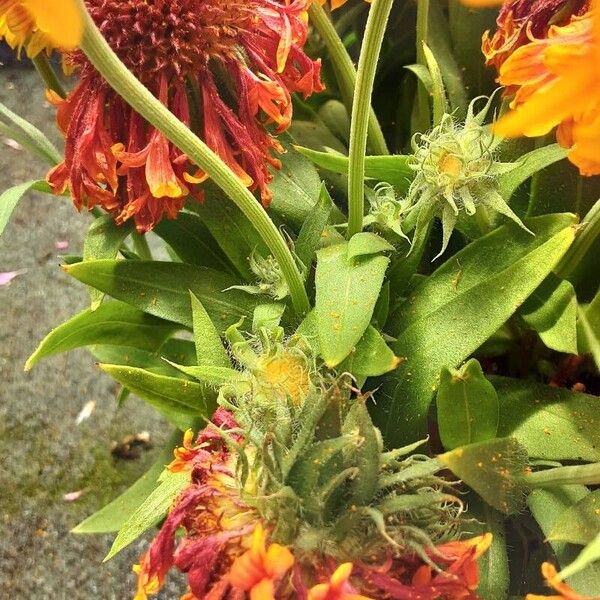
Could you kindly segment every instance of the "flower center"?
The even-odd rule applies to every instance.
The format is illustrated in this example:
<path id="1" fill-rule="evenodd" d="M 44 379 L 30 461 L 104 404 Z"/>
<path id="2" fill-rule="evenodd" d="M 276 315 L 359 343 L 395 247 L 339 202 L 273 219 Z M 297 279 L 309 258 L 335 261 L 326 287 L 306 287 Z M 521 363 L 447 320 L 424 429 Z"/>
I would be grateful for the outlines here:
<path id="1" fill-rule="evenodd" d="M 222 60 L 233 55 L 241 32 L 250 30 L 257 2 L 253 0 L 85 0 L 91 16 L 112 48 L 131 71 L 143 80 L 155 79 L 157 71 L 182 78 L 214 57 Z"/>

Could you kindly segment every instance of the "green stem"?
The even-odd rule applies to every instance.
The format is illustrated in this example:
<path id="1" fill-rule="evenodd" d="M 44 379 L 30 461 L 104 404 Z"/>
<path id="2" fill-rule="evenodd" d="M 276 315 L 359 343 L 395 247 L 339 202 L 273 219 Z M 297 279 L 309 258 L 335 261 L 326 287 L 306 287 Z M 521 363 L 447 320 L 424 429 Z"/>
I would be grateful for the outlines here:
<path id="1" fill-rule="evenodd" d="M 349 114 L 352 112 L 353 96 L 356 83 L 356 72 L 353 62 L 326 11 L 316 1 L 311 4 L 309 13 L 312 24 L 319 33 L 327 48 L 339 87 L 343 102 Z M 370 107 L 368 130 L 368 138 L 371 150 L 377 155 L 388 155 L 389 151 L 380 125 L 374 110 Z"/>
<path id="2" fill-rule="evenodd" d="M 370 106 L 377 65 L 382 46 L 386 26 L 394 0 L 374 0 L 369 12 L 358 67 L 356 84 L 352 106 L 352 111 L 348 171 L 348 191 L 349 215 L 347 235 L 348 239 L 362 230 L 364 211 L 364 194 L 365 160 Z"/>
<path id="3" fill-rule="evenodd" d="M 571 276 L 592 247 L 592 246 L 600 236 L 600 199 L 594 205 L 585 217 L 581 224 L 581 229 L 578 233 L 575 240 L 567 252 L 563 257 L 555 269 L 555 273 L 562 278 L 567 279 Z"/>
<path id="4" fill-rule="evenodd" d="M 147 241 L 146 236 L 135 232 L 132 235 L 132 240 L 134 249 L 137 255 L 143 260 L 149 261 L 153 260 L 153 257 Z"/>
<path id="5" fill-rule="evenodd" d="M 584 485 L 591 485 L 600 484 L 600 463 L 593 463 L 585 465 L 560 467 L 534 472 L 523 478 L 523 480 L 529 487 L 538 488 L 575 484 Z"/>
<path id="6" fill-rule="evenodd" d="M 427 67 L 427 62 L 425 57 L 423 44 L 428 42 L 429 22 L 429 0 L 417 0 L 416 46 L 416 55 L 418 64 Z M 429 129 L 431 124 L 429 98 L 429 94 L 423 83 L 419 80 L 417 84 L 416 120 L 415 127 L 415 131 L 425 131 Z"/>
<path id="7" fill-rule="evenodd" d="M 64 99 L 67 95 L 56 73 L 51 65 L 45 52 L 41 52 L 31 60 L 32 61 L 38 73 L 43 80 L 47 88 L 53 91 Z"/>
<path id="8" fill-rule="evenodd" d="M 88 14 L 83 1 L 78 2 L 85 24 L 84 34 L 80 47 L 90 61 L 113 89 L 145 119 L 188 156 L 190 160 L 208 174 L 211 178 L 242 211 L 253 225 L 279 264 L 288 286 L 294 308 L 299 315 L 310 311 L 309 301 L 300 272 L 285 240 L 262 206 L 225 163 L 209 147 L 170 112 L 148 89 L 141 84 L 119 59 L 106 42 Z"/>

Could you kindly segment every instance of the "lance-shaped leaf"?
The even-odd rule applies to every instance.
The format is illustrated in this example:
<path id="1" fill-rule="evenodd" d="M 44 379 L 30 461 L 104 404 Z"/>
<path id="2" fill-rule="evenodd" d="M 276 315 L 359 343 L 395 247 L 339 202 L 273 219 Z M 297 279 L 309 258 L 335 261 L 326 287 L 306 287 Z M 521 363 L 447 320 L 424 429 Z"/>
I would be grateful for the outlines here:
<path id="1" fill-rule="evenodd" d="M 216 395 L 205 387 L 192 381 L 156 374 L 141 368 L 127 367 L 116 365 L 101 364 L 100 368 L 116 380 L 156 409 L 171 423 L 183 431 L 189 428 L 194 419 L 202 416 L 207 418 L 211 416 L 216 407 Z"/>
<path id="2" fill-rule="evenodd" d="M 205 309 L 202 304 L 194 294 L 190 292 L 192 312 L 194 339 L 196 350 L 197 364 L 201 366 L 207 366 L 230 367 L 231 364 L 226 350 L 219 334 Z"/>
<path id="3" fill-rule="evenodd" d="M 203 267 L 178 263 L 154 261 L 136 261 L 96 260 L 63 266 L 66 272 L 75 278 L 135 307 L 148 313 L 192 328 L 193 323 L 189 292 L 193 292 L 201 302 L 218 330 L 223 331 L 231 324 L 237 322 L 243 317 L 250 317 L 258 301 L 247 294 L 236 290 L 224 291 L 237 283 L 229 275 Z"/>
<path id="4" fill-rule="evenodd" d="M 98 534 L 119 531 L 137 509 L 159 484 L 159 477 L 164 470 L 164 466 L 172 460 L 174 447 L 181 443 L 182 435 L 180 431 L 176 431 L 167 442 L 150 469 L 138 479 L 124 492 L 108 504 L 75 527 L 71 532 L 78 534 Z"/>
<path id="5" fill-rule="evenodd" d="M 584 486 L 576 485 L 565 485 L 547 489 L 535 489 L 528 497 L 527 504 L 545 536 L 548 536 L 564 512 L 571 506 L 586 496 L 589 492 Z M 600 565 L 593 564 L 583 571 L 570 574 L 566 581 L 579 593 L 595 596 L 600 588 Z M 550 544 L 560 567 L 565 567 L 573 562 L 577 557 L 580 551 L 579 547 L 566 542 L 549 539 Z"/>
<path id="6" fill-rule="evenodd" d="M 29 181 L 10 188 L 0 194 L 0 235 L 2 234 L 9 220 L 12 213 L 20 200 L 24 197 L 26 193 L 32 190 L 44 191 L 49 192 L 50 190 L 45 181 Z"/>
<path id="7" fill-rule="evenodd" d="M 444 447 L 449 450 L 457 447 L 488 440 L 496 437 L 498 428 L 499 411 L 497 394 L 493 386 L 485 377 L 478 361 L 472 358 L 459 370 L 442 369 L 440 385 L 437 395 L 437 412 L 440 435 Z"/>
<path id="8" fill-rule="evenodd" d="M 40 359 L 59 353 L 80 347 L 98 344 L 104 344 L 120 346 L 128 346 L 148 351 L 154 351 L 163 343 L 166 338 L 180 327 L 176 324 L 150 315 L 121 302 L 113 301 L 102 304 L 96 311 L 88 309 L 73 317 L 50 332 L 26 362 L 25 370 L 30 370 Z"/>
<path id="9" fill-rule="evenodd" d="M 386 240 L 377 234 L 369 232 L 359 232 L 353 236 L 348 242 L 347 255 L 348 259 L 352 260 L 360 257 L 393 251 L 394 247 Z"/>
<path id="10" fill-rule="evenodd" d="M 579 348 L 581 353 L 588 353 L 592 355 L 598 369 L 600 370 L 600 291 L 588 306 L 578 306 L 578 340 Z"/>
<path id="11" fill-rule="evenodd" d="M 180 211 L 176 219 L 163 219 L 154 227 L 154 232 L 167 243 L 184 263 L 208 267 L 235 275 L 235 272 L 227 258 L 214 239 L 207 227 L 199 216 L 185 211 Z"/>
<path id="12" fill-rule="evenodd" d="M 120 529 L 109 552 L 105 558 L 104 563 L 109 560 L 135 540 L 147 530 L 159 523 L 166 514 L 176 498 L 189 481 L 190 476 L 189 472 L 172 472 L 165 470 L 160 477 L 158 486 L 135 511 Z"/>
<path id="13" fill-rule="evenodd" d="M 349 356 L 343 361 L 338 370 L 341 371 L 347 371 L 358 377 L 374 377 L 382 375 L 396 368 L 400 363 L 400 359 L 396 357 L 385 341 L 383 337 L 375 327 L 369 325 L 363 336 L 356 345 Z"/>
<path id="14" fill-rule="evenodd" d="M 515 438 L 500 438 L 483 442 L 464 446 L 438 456 L 438 460 L 475 491 L 492 507 L 506 514 L 510 514 L 519 511 L 524 503 L 526 488 L 522 481 L 528 467 L 528 457 L 525 449 Z"/>
<path id="15" fill-rule="evenodd" d="M 391 156 L 366 156 L 365 161 L 365 176 L 378 181 L 385 181 L 393 185 L 401 191 L 407 191 L 411 181 L 414 177 L 414 173 L 408 165 L 408 156 L 402 155 L 393 155 Z M 348 157 L 338 152 L 321 152 L 303 147 L 296 147 L 297 150 L 310 159 L 313 163 L 322 168 L 338 173 L 347 174 L 348 168 Z"/>
<path id="16" fill-rule="evenodd" d="M 532 458 L 557 461 L 568 460 L 600 461 L 600 423 L 597 405 L 597 398 L 591 395 L 572 392 L 568 389 L 552 387 L 522 380 L 494 376 L 490 379 L 498 394 L 500 409 L 498 436 L 514 436 L 524 445 Z"/>
<path id="17" fill-rule="evenodd" d="M 102 215 L 93 221 L 85 237 L 83 249 L 83 260 L 87 261 L 103 259 L 115 259 L 123 242 L 134 230 L 133 223 L 129 222 L 122 225 L 117 225 L 112 215 Z M 100 306 L 105 294 L 100 290 L 90 287 L 89 290 L 92 310 L 96 309 Z"/>
<path id="18" fill-rule="evenodd" d="M 388 262 L 386 257 L 374 255 L 352 260 L 347 257 L 348 244 L 344 243 L 321 250 L 317 253 L 318 257 L 316 273 L 316 304 L 315 308 L 316 326 L 322 355 L 328 367 L 334 367 L 347 357 L 363 335 L 369 324 L 380 292 Z"/>
<path id="19" fill-rule="evenodd" d="M 581 499 L 563 512 L 554 524 L 551 530 L 547 535 L 547 539 L 553 541 L 560 541 L 583 545 L 587 544 L 593 541 L 600 532 L 600 490 L 596 490 L 586 495 Z"/>
<path id="20" fill-rule="evenodd" d="M 522 306 L 519 313 L 526 323 L 539 334 L 540 338 L 548 348 L 564 353 L 577 354 L 577 299 L 572 284 L 551 274 L 544 281 L 532 294 Z"/>
<path id="21" fill-rule="evenodd" d="M 375 417 L 389 445 L 423 438 L 426 430 L 426 417 L 441 368 L 457 366 L 498 330 L 549 274 L 574 240 L 574 217 L 567 215 L 550 215 L 529 220 L 527 224 L 537 235 L 532 236 L 513 224 L 506 225 L 473 242 L 450 259 L 420 285 L 392 318 L 392 333 L 398 336 L 392 348 L 397 356 L 407 358 L 391 376 L 378 400 Z"/>

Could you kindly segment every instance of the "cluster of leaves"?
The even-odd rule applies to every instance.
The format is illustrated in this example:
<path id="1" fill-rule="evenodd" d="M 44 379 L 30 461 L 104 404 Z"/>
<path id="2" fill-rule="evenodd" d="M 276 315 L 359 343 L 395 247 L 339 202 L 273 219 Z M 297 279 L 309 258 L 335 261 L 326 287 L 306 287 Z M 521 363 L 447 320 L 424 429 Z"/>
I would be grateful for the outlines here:
<path id="1" fill-rule="evenodd" d="M 482 77 L 481 61 L 465 40 L 475 40 L 489 15 L 469 12 L 452 3 L 448 14 L 432 1 L 424 60 L 412 66 L 414 40 L 402 34 L 386 41 L 373 105 L 397 154 L 366 157 L 366 196 L 372 208 L 364 220 L 368 230 L 344 239 L 349 129 L 347 110 L 337 98 L 331 64 L 324 64 L 331 94 L 304 104 L 299 99 L 281 170 L 273 174 L 271 216 L 284 229 L 303 272 L 313 307 L 309 315 L 294 315 L 280 271 L 250 222 L 215 186 L 207 185 L 204 204 L 190 202 L 175 221 L 161 221 L 152 234 L 152 248 L 128 225 L 117 227 L 109 216 L 97 215 L 87 233 L 82 256 L 64 256 L 65 272 L 90 287 L 90 307 L 50 332 L 27 362 L 28 369 L 47 356 L 86 346 L 104 371 L 123 386 L 119 403 L 131 392 L 151 405 L 179 431 L 197 427 L 214 412 L 222 384 L 236 382 L 242 372 L 235 341 L 224 347 L 222 341 L 235 323 L 254 333 L 280 326 L 306 340 L 317 369 L 350 376 L 359 394 L 372 393 L 374 400 L 358 419 L 378 426 L 383 438 L 370 440 L 378 456 L 429 437 L 427 452 L 436 469 L 449 468 L 464 482 L 466 501 L 482 528 L 495 534 L 483 573 L 480 596 L 493 600 L 540 589 L 539 566 L 544 559 L 554 560 L 579 593 L 595 594 L 600 585 L 600 525 L 596 511 L 600 438 L 596 397 L 581 391 L 584 386 L 597 394 L 600 359 L 600 283 L 596 262 L 600 246 L 600 189 L 597 177 L 583 183 L 554 144 L 534 148 L 523 142 L 481 147 L 484 114 L 466 150 L 480 153 L 474 178 L 449 191 L 447 178 L 432 193 L 427 173 L 419 172 L 421 144 L 411 153 L 412 133 L 434 131 L 424 141 L 465 133 L 465 118 L 475 118 L 467 98 L 492 91 Z M 161 519 L 185 481 L 179 474 L 161 474 L 172 448 L 166 448 L 150 471 L 121 496 L 77 527 L 78 534 L 119 531 L 111 556 Z M 41 133 L 2 107 L 0 127 L 52 165 L 61 157 Z M 341 13 L 337 28 L 352 50 L 360 40 L 365 5 Z M 28 182 L 0 195 L 0 231 L 20 198 L 30 189 L 48 191 L 43 182 Z M 318 470 L 297 478 L 299 487 L 323 482 Z M 391 28 L 406 19 L 407 3 L 393 9 Z M 459 220 L 453 208 L 458 191 L 464 210 Z M 357 467 L 364 476 L 375 471 L 364 456 L 365 465 Z M 423 197 L 426 210 L 410 216 Z M 294 451 L 294 437 L 285 440 L 287 453 Z M 486 213 L 483 199 L 500 215 Z M 446 251 L 441 259 L 431 260 L 442 246 Z M 169 260 L 152 259 L 158 251 Z M 314 497 L 315 487 L 302 493 Z"/>

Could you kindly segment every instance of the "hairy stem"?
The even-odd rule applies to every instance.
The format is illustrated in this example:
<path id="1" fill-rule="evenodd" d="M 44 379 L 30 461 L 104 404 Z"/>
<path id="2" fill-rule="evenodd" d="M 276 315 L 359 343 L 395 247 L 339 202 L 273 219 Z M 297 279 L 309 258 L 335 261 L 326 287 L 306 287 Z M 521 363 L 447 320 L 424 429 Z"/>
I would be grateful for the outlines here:
<path id="1" fill-rule="evenodd" d="M 349 238 L 362 230 L 364 210 L 364 192 L 365 162 L 370 106 L 376 70 L 381 49 L 385 30 L 394 0 L 374 0 L 369 13 L 359 61 L 356 84 L 352 106 L 348 175 L 349 179 L 348 191 L 349 215 L 347 237 Z"/>
<path id="2" fill-rule="evenodd" d="M 299 315 L 308 312 L 310 305 L 300 272 L 284 238 L 258 201 L 224 162 L 199 138 L 178 119 L 129 71 L 112 50 L 104 39 L 87 12 L 82 0 L 80 0 L 80 9 L 84 18 L 85 26 L 83 38 L 80 47 L 94 66 L 117 93 L 143 117 L 189 157 L 191 161 L 207 173 L 210 177 L 241 210 L 253 225 L 279 264 L 288 286 L 294 308 Z"/>
<path id="3" fill-rule="evenodd" d="M 64 99 L 67 95 L 57 75 L 49 61 L 47 55 L 43 52 L 41 52 L 31 60 L 32 61 L 38 73 L 43 80 L 47 88 L 54 92 Z"/>
<path id="4" fill-rule="evenodd" d="M 309 10 L 311 22 L 322 38 L 327 48 L 339 87 L 343 102 L 349 114 L 352 112 L 353 96 L 356 83 L 356 72 L 353 62 L 337 32 L 331 20 L 323 8 L 317 2 L 313 2 Z M 388 155 L 389 151 L 375 112 L 371 108 L 369 113 L 368 136 L 370 147 L 376 155 Z"/>

